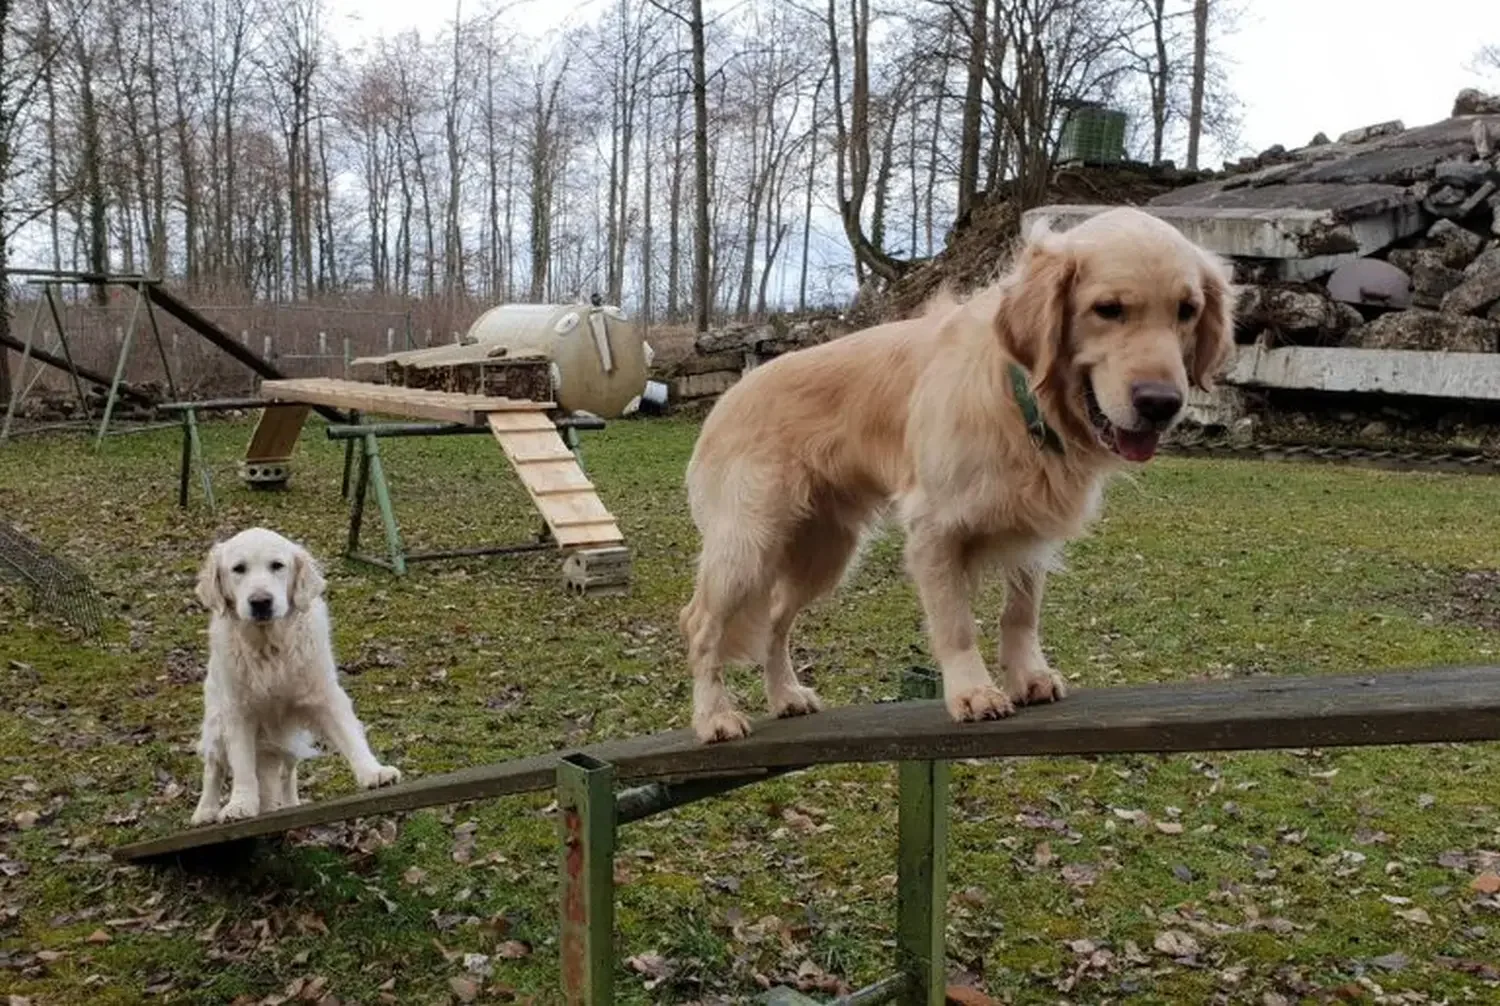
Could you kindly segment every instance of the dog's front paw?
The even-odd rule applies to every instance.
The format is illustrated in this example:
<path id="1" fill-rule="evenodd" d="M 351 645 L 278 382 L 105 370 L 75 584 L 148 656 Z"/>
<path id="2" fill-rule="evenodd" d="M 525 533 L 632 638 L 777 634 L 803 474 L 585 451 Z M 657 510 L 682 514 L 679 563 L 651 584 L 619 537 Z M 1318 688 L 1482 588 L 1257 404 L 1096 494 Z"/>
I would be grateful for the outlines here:
<path id="1" fill-rule="evenodd" d="M 1002 691 L 991 684 L 981 686 L 960 691 L 946 697 L 946 705 L 950 714 L 955 721 L 963 722 L 1003 718 L 1013 714 L 1015 708 L 1010 698 Z"/>
<path id="2" fill-rule="evenodd" d="M 813 689 L 801 685 L 797 685 L 772 697 L 769 709 L 773 715 L 779 718 L 797 717 L 821 712 L 823 708 L 822 702 Z"/>
<path id="3" fill-rule="evenodd" d="M 1037 703 L 1059 701 L 1067 696 L 1067 684 L 1061 676 L 1045 664 L 1036 669 L 1013 671 L 1006 669 L 1006 692 L 1015 705 L 1027 705 Z"/>
<path id="4" fill-rule="evenodd" d="M 260 811 L 258 797 L 232 797 L 218 812 L 217 819 L 220 823 L 236 820 L 248 819 L 258 815 Z"/>
<path id="5" fill-rule="evenodd" d="M 749 719 L 737 710 L 729 709 L 717 712 L 694 721 L 693 728 L 700 741 L 707 743 L 733 740 L 750 735 L 751 730 Z"/>
<path id="6" fill-rule="evenodd" d="M 209 824 L 218 820 L 219 814 L 219 809 L 216 805 L 200 803 L 196 808 L 190 819 L 190 825 L 197 826 Z"/>
<path id="7" fill-rule="evenodd" d="M 372 770 L 361 774 L 357 780 L 358 785 L 365 789 L 373 789 L 401 782 L 402 775 L 398 768 L 386 765 L 379 765 Z"/>

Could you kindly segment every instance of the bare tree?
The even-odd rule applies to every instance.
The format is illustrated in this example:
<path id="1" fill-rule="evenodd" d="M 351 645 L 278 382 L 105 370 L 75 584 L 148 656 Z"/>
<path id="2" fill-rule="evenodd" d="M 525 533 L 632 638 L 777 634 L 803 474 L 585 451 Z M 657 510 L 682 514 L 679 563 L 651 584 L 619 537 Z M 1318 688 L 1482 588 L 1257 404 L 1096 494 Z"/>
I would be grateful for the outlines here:
<path id="1" fill-rule="evenodd" d="M 1191 96 L 1186 164 L 1189 170 L 1198 170 L 1200 139 L 1203 126 L 1203 108 L 1206 78 L 1209 12 L 1209 0 L 1194 0 L 1193 13 L 1194 26 L 1193 33 L 1194 44 L 1193 51 Z"/>

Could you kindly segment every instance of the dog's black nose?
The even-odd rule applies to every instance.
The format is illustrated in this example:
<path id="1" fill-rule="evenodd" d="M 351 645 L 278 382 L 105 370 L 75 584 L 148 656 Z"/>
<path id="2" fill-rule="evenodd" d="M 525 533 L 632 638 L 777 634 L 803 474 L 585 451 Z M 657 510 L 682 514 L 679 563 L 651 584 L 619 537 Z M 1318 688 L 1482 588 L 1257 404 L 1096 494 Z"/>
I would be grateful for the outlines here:
<path id="1" fill-rule="evenodd" d="M 252 617 L 259 619 L 266 619 L 270 617 L 272 613 L 272 599 L 269 597 L 252 597 L 249 601 L 249 607 Z"/>
<path id="2" fill-rule="evenodd" d="M 1171 420 L 1183 406 L 1183 396 L 1175 386 L 1169 383 L 1157 381 L 1140 381 L 1131 385 L 1131 402 L 1137 414 L 1147 421 L 1154 423 L 1165 423 Z"/>

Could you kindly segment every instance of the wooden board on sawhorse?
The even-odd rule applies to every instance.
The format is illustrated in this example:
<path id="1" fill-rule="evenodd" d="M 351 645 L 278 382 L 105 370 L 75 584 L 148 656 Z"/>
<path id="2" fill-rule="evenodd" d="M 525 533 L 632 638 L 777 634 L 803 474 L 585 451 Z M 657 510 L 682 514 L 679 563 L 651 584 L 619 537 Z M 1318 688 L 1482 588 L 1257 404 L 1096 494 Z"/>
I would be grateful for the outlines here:
<path id="1" fill-rule="evenodd" d="M 898 761 L 898 874 L 895 937 L 897 974 L 856 993 L 849 1001 L 942 1006 L 944 998 L 948 762 L 959 759 L 1243 750 L 1500 741 L 1500 667 L 1466 667 L 1300 677 L 1255 677 L 1085 689 L 1058 703 L 1029 707 L 1004 720 L 954 724 L 940 700 L 839 707 L 802 718 L 759 721 L 750 737 L 706 746 L 687 730 L 609 742 L 404 782 L 394 786 L 138 842 L 115 850 L 115 859 L 136 863 L 174 861 L 250 839 L 341 821 L 557 787 L 562 903 L 559 944 L 565 1002 L 604 1006 L 614 1002 L 614 854 L 620 825 L 814 765 Z M 903 677 L 903 696 L 936 695 L 934 675 L 917 667 Z"/>

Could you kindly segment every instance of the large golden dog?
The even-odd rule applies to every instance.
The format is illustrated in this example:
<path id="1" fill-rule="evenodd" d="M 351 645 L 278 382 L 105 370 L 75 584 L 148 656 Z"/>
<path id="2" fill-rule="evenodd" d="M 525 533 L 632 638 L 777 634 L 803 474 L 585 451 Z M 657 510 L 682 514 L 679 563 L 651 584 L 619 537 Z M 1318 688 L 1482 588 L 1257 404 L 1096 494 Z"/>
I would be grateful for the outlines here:
<path id="1" fill-rule="evenodd" d="M 1037 628 L 1045 574 L 1063 543 L 1079 535 L 1098 510 L 1105 481 L 1128 461 L 1145 462 L 1180 415 L 1190 384 L 1206 388 L 1232 348 L 1232 278 L 1224 263 L 1144 211 L 1115 208 L 1060 234 L 1038 231 L 1027 240 L 1009 274 L 961 304 L 942 297 L 919 317 L 874 327 L 755 368 L 721 398 L 704 423 L 686 475 L 691 512 L 702 537 L 695 592 L 679 617 L 694 678 L 693 727 L 703 741 L 734 739 L 750 731 L 722 681 L 725 661 L 760 661 L 771 713 L 786 717 L 817 712 L 821 701 L 797 679 L 789 657 L 789 633 L 798 611 L 839 584 L 865 533 L 891 509 L 906 531 L 906 566 L 918 589 L 949 712 L 959 721 L 1008 716 L 1015 704 L 1063 698 L 1066 686 L 1043 655 Z M 1003 568 L 1009 594 L 1000 618 L 1003 688 L 995 685 L 978 648 L 970 597 L 979 571 L 992 564 Z"/>

